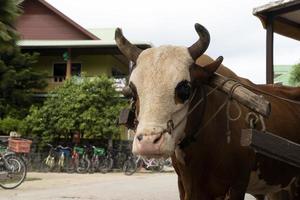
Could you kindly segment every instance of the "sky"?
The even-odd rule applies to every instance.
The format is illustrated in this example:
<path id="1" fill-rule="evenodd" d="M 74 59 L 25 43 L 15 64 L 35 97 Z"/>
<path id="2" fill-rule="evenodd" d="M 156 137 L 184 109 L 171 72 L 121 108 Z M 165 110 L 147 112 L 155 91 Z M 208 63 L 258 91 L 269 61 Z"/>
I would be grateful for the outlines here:
<path id="1" fill-rule="evenodd" d="M 265 83 L 265 49 L 266 43 L 265 38 L 266 32 L 263 28 L 259 19 L 252 14 L 253 8 L 263 5 L 270 2 L 270 0 L 150 0 L 87 0 L 46 0 L 52 5 L 85 28 L 111 28 L 118 27 L 122 28 L 124 34 L 130 41 L 140 41 L 151 42 L 154 46 L 167 45 L 172 45 L 189 46 L 197 40 L 198 36 L 194 29 L 194 24 L 199 23 L 203 25 L 209 30 L 211 37 L 211 42 L 206 54 L 214 58 L 222 55 L 224 59 L 223 63 L 240 76 L 247 78 L 256 83 Z M 274 37 L 274 61 L 275 65 L 284 64 L 295 64 L 300 62 L 300 42 L 275 34 Z"/>

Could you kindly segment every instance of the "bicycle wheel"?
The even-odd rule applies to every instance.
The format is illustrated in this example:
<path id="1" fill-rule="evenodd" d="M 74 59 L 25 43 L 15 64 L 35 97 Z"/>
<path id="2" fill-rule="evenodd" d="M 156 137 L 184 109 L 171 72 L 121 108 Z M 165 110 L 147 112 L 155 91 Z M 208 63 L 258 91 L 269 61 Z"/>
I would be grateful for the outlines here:
<path id="1" fill-rule="evenodd" d="M 154 164 L 154 165 L 148 167 L 148 169 L 152 171 L 153 172 L 159 172 L 163 171 L 164 166 L 162 162 L 158 161 L 157 160 Z"/>
<path id="2" fill-rule="evenodd" d="M 53 172 L 55 167 L 55 158 L 52 156 L 49 155 L 44 159 L 41 171 L 44 172 Z"/>
<path id="3" fill-rule="evenodd" d="M 159 163 L 155 170 L 158 172 L 162 172 L 164 168 L 164 164 L 161 162 L 159 162 Z"/>
<path id="4" fill-rule="evenodd" d="M 74 160 L 76 159 L 68 158 L 66 161 L 65 169 L 67 173 L 74 173 L 76 170 L 76 166 L 79 164 L 75 164 L 79 162 L 79 161 Z"/>
<path id="5" fill-rule="evenodd" d="M 133 160 L 126 160 L 123 166 L 123 171 L 125 175 L 131 175 L 136 172 L 137 168 L 137 165 L 135 161 Z"/>
<path id="6" fill-rule="evenodd" d="M 126 162 L 127 157 L 125 153 L 119 152 L 115 158 L 114 158 L 115 160 L 114 167 L 118 169 L 121 169 L 122 170 L 125 160 Z"/>
<path id="7" fill-rule="evenodd" d="M 22 159 L 25 165 L 26 165 L 27 171 L 33 170 L 32 169 L 31 162 L 31 158 L 29 154 L 27 153 L 17 153 L 17 156 Z"/>
<path id="8" fill-rule="evenodd" d="M 173 167 L 173 166 L 171 158 L 167 158 L 169 159 L 164 160 L 163 164 L 164 162 L 164 166 L 169 167 Z"/>
<path id="9" fill-rule="evenodd" d="M 91 162 L 91 166 L 90 171 L 92 173 L 97 172 L 99 169 L 100 162 L 98 157 L 93 157 Z"/>
<path id="10" fill-rule="evenodd" d="M 102 161 L 99 166 L 99 171 L 102 173 L 106 173 L 112 169 L 113 165 L 113 159 L 111 158 L 106 158 L 103 160 Z"/>
<path id="11" fill-rule="evenodd" d="M 0 172 L 0 187 L 4 188 L 5 189 L 13 189 L 17 187 L 25 180 L 27 172 L 27 170 L 26 166 L 24 162 L 21 158 L 18 157 L 13 155 L 8 155 L 10 156 L 6 156 L 5 158 L 8 164 L 7 169 L 5 166 Z"/>
<path id="12" fill-rule="evenodd" d="M 84 157 L 82 157 L 79 161 L 77 167 L 76 166 L 76 171 L 79 173 L 85 173 L 89 170 L 90 166 L 90 160 L 88 158 Z"/>

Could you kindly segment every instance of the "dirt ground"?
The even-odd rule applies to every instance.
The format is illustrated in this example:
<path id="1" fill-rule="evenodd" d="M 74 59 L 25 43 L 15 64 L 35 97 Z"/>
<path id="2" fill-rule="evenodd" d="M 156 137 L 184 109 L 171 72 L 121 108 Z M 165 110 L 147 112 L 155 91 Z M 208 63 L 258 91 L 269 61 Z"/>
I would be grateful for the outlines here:
<path id="1" fill-rule="evenodd" d="M 6 190 L 0 189 L 0 200 L 166 200 L 178 200 L 177 178 L 175 173 L 171 172 L 166 172 L 164 173 L 137 173 L 131 176 L 127 176 L 122 173 L 94 174 L 75 174 L 53 173 L 28 173 L 28 181 L 24 182 L 21 186 L 13 190 Z M 246 200 L 250 200 L 254 199 L 248 196 Z"/>

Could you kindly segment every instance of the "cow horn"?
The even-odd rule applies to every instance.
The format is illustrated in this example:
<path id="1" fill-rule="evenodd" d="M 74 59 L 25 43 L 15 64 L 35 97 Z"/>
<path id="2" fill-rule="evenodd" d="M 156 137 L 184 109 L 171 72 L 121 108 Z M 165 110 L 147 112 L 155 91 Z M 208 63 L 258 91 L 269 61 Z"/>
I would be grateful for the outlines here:
<path id="1" fill-rule="evenodd" d="M 209 45 L 210 41 L 210 35 L 207 29 L 203 26 L 197 23 L 195 25 L 195 29 L 198 34 L 200 38 L 199 37 L 198 41 L 188 48 L 188 50 L 190 54 L 194 61 L 205 52 Z"/>
<path id="2" fill-rule="evenodd" d="M 115 31 L 115 40 L 118 47 L 121 52 L 130 60 L 136 63 L 136 61 L 139 55 L 142 51 L 142 50 L 137 47 L 129 42 L 123 35 L 122 30 L 119 28 L 118 27 Z"/>

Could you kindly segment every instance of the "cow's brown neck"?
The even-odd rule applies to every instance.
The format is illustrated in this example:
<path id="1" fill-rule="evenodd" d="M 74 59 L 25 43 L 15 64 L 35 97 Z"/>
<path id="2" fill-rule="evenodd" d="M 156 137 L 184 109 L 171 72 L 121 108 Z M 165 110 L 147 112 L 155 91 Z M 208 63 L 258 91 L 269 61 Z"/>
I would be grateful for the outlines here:
<path id="1" fill-rule="evenodd" d="M 205 111 L 207 95 L 206 89 L 203 85 L 201 86 L 196 87 L 198 88 L 194 88 L 194 90 L 198 90 L 200 92 L 196 93 L 196 94 L 195 98 L 190 102 L 189 108 L 189 112 L 191 111 L 190 115 L 194 115 L 194 112 L 197 112 L 199 121 L 199 124 L 192 130 L 186 130 L 185 128 L 185 133 L 186 133 L 185 137 L 181 140 L 179 144 L 178 144 L 181 149 L 183 149 L 187 147 L 192 143 L 196 141 L 196 134 L 201 127 L 203 123 L 203 118 Z M 201 101 L 201 102 L 198 106 L 197 104 Z M 189 125 L 186 125 L 186 129 L 188 126 Z M 191 109 L 194 109 L 192 112 Z M 189 118 L 189 116 L 186 117 Z"/>
<path id="2" fill-rule="evenodd" d="M 191 126 L 188 124 L 186 125 L 185 132 L 186 134 L 183 140 L 179 143 L 179 148 L 183 149 L 187 147 L 194 142 L 195 142 L 200 135 L 202 130 L 207 126 L 209 125 L 211 121 L 213 121 L 216 116 L 220 113 L 227 104 L 229 99 L 225 99 L 223 103 L 219 105 L 217 109 L 215 111 L 208 119 L 204 120 L 205 109 L 208 96 L 217 91 L 217 87 L 212 89 L 208 92 L 207 93 L 207 89 L 203 84 L 201 87 L 200 100 L 197 100 L 197 98 L 195 98 L 196 100 L 191 102 L 189 108 L 189 115 L 193 113 L 191 112 L 197 112 L 193 115 L 197 115 L 196 118 L 198 119 L 197 124 L 190 129 Z M 200 106 L 199 102 L 203 103 Z M 199 92 L 198 94 L 198 99 L 199 97 Z M 195 108 L 199 107 L 200 108 L 196 109 Z M 189 116 L 186 117 L 189 119 Z M 187 120 L 190 121 L 194 121 L 192 120 Z"/>

